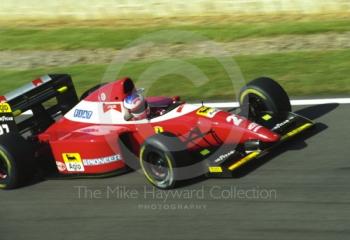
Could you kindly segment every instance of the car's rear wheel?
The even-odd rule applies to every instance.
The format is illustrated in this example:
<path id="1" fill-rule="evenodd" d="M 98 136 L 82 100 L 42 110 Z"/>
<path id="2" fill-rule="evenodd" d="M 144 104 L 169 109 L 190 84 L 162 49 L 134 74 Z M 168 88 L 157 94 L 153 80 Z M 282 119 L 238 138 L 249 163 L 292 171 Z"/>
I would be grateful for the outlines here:
<path id="1" fill-rule="evenodd" d="M 249 119 L 254 119 L 259 116 L 260 116 L 261 112 L 270 112 L 274 114 L 279 114 L 283 112 L 291 112 L 291 107 L 290 100 L 286 92 L 277 82 L 270 78 L 263 77 L 254 80 L 249 83 L 244 87 L 242 89 L 239 96 L 239 101 L 242 109 L 242 113 L 248 116 Z"/>
<path id="2" fill-rule="evenodd" d="M 34 154 L 30 144 L 20 136 L 14 135 L 10 135 L 1 138 L 0 143 L 0 189 L 11 189 L 19 187 L 25 185 L 34 175 L 35 168 L 34 163 Z"/>

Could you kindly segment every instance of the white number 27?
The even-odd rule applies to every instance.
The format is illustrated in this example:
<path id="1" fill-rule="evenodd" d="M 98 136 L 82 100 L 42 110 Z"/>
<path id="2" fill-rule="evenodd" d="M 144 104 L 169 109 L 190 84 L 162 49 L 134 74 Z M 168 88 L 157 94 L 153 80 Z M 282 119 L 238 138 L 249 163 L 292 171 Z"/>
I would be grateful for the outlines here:
<path id="1" fill-rule="evenodd" d="M 0 135 L 2 135 L 6 134 L 10 132 L 9 126 L 7 124 L 4 124 L 0 125 Z"/>

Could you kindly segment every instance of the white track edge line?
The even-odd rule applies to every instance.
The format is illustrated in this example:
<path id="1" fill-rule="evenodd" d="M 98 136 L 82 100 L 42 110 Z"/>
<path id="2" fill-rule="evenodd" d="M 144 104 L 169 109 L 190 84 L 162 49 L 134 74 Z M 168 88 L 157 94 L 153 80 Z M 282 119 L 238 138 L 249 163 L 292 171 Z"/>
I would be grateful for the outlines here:
<path id="1" fill-rule="evenodd" d="M 291 104 L 294 106 L 307 106 L 323 104 L 350 104 L 350 98 L 330 98 L 326 99 L 313 99 L 295 100 L 291 100 Z M 222 108 L 235 108 L 239 107 L 239 103 L 237 102 L 219 102 L 215 103 L 211 102 L 208 103 L 204 102 L 204 105 L 209 107 Z M 32 115 L 32 111 L 29 110 L 22 114 L 25 115 Z M 196 106 L 200 106 L 203 104 L 196 104 L 192 104 Z"/>
<path id="2" fill-rule="evenodd" d="M 311 105 L 330 104 L 350 104 L 350 98 L 328 98 L 326 99 L 309 99 L 295 100 L 291 100 L 291 104 L 294 106 L 307 106 Z M 239 103 L 237 102 L 219 102 L 215 103 L 211 102 L 206 103 L 206 101 L 204 104 L 205 106 L 221 108 L 232 108 L 239 107 Z M 200 106 L 203 104 L 193 104 L 196 105 Z"/>

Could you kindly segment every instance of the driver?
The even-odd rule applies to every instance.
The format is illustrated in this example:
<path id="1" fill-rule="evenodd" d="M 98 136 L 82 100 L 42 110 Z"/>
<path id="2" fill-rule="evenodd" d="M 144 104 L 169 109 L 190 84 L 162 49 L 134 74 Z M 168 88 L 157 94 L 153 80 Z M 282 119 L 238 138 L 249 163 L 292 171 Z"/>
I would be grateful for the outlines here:
<path id="1" fill-rule="evenodd" d="M 123 104 L 125 108 L 127 111 L 125 118 L 127 121 L 131 120 L 133 121 L 146 119 L 150 117 L 150 108 L 142 93 L 144 91 L 141 89 L 133 92 L 124 99 Z"/>

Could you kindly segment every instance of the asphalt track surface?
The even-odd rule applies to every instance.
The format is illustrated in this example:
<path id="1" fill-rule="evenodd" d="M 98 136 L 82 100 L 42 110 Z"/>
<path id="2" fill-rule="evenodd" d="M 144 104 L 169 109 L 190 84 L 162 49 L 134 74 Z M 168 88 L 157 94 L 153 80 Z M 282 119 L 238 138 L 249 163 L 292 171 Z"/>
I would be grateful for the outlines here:
<path id="1" fill-rule="evenodd" d="M 217 179 L 199 180 L 183 188 L 176 190 L 179 194 L 185 194 L 189 190 L 198 195 L 174 196 L 167 199 L 163 196 L 153 196 L 153 189 L 145 183 L 144 177 L 138 171 L 117 177 L 104 179 L 66 180 L 51 180 L 40 182 L 18 190 L 0 192 L 0 240 L 34 239 L 38 240 L 73 239 L 218 239 L 350 239 L 350 148 L 349 143 L 350 105 L 330 104 L 296 108 L 299 112 L 315 120 L 318 124 L 308 134 L 281 146 L 278 151 L 242 169 L 241 174 L 232 179 Z M 135 193 L 130 195 L 132 189 Z"/>

